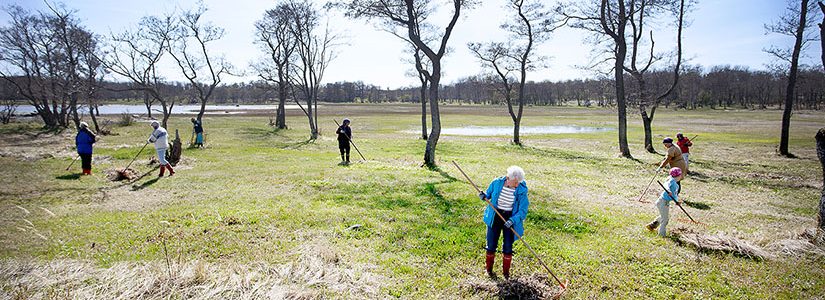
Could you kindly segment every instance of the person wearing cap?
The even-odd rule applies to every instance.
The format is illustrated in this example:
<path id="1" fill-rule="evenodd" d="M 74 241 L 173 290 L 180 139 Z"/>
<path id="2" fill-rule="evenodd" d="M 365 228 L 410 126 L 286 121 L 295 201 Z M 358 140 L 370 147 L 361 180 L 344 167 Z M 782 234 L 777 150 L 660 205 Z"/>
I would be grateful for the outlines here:
<path id="1" fill-rule="evenodd" d="M 168 146 L 168 136 L 167 132 L 165 128 L 161 127 L 158 121 L 154 121 L 150 124 L 154 130 L 151 134 L 147 142 L 148 143 L 153 143 L 157 153 L 157 157 L 160 165 L 160 170 L 159 177 L 163 177 L 166 169 L 168 169 L 170 173 L 169 176 L 176 174 L 166 159 L 166 153 Z"/>
<path id="2" fill-rule="evenodd" d="M 662 166 L 669 166 L 669 168 L 677 167 L 681 170 L 685 170 L 687 168 L 681 151 L 678 146 L 673 144 L 673 139 L 669 137 L 663 138 L 663 146 L 667 149 L 667 153 Z M 682 171 L 679 180 L 680 181 L 682 180 L 685 174 Z"/>
<path id="3" fill-rule="evenodd" d="M 503 259 L 503 276 L 509 279 L 513 252 L 513 244 L 516 238 L 513 231 L 517 232 L 520 237 L 524 234 L 524 223 L 528 210 L 529 203 L 528 196 L 528 189 L 526 184 L 524 170 L 517 166 L 512 166 L 507 169 L 506 175 L 495 179 L 490 183 L 486 192 L 479 192 L 479 198 L 483 201 L 489 200 L 503 218 L 499 217 L 491 206 L 487 204 L 483 219 L 487 226 L 486 239 L 486 270 L 489 276 L 494 276 L 493 268 L 499 237 L 503 235 L 502 247 Z"/>
<path id="4" fill-rule="evenodd" d="M 676 134 L 677 138 L 676 144 L 682 152 L 682 156 L 685 162 L 685 167 L 682 171 L 686 174 L 690 173 L 689 172 L 689 148 L 693 145 L 691 141 L 680 132 Z"/>
<path id="5" fill-rule="evenodd" d="M 350 140 L 352 137 L 352 133 L 350 125 L 350 119 L 344 119 L 342 123 L 336 131 L 339 149 L 341 157 L 342 164 L 349 164 L 350 160 Z"/>
<path id="6" fill-rule="evenodd" d="M 81 159 L 81 163 L 83 175 L 91 175 L 92 163 L 93 145 L 96 141 L 96 135 L 89 130 L 87 122 L 80 122 L 78 132 L 75 140 L 77 152 Z"/>
<path id="7" fill-rule="evenodd" d="M 203 129 L 202 122 L 194 118 L 191 118 L 191 122 L 193 123 L 193 130 L 195 134 L 195 139 L 194 146 L 197 147 L 203 147 L 203 134 L 204 130 Z"/>
<path id="8" fill-rule="evenodd" d="M 670 202 L 673 201 L 680 205 L 678 196 L 679 192 L 679 188 L 678 183 L 681 179 L 682 175 L 682 170 L 678 167 L 672 167 L 669 172 L 669 176 L 663 184 L 668 191 L 662 191 L 659 198 L 655 204 L 658 210 L 659 214 L 652 222 L 646 225 L 646 228 L 650 231 L 655 231 L 658 225 L 658 235 L 662 237 L 666 237 L 666 229 L 669 219 L 669 214 Z"/>

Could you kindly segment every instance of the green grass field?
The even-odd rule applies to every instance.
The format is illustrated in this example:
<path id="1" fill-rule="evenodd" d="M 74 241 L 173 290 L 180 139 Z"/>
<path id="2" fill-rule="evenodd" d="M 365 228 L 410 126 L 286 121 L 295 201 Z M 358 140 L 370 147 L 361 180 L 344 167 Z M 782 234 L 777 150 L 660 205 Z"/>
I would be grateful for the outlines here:
<path id="1" fill-rule="evenodd" d="M 634 160 L 619 158 L 615 131 L 578 134 L 523 135 L 524 147 L 510 145 L 508 136 L 492 137 L 442 136 L 437 152 L 440 170 L 422 168 L 424 141 L 419 139 L 420 120 L 414 106 L 326 105 L 321 108 L 321 139 L 309 142 L 305 116 L 289 115 L 289 130 L 272 130 L 265 116 L 206 117 L 206 149 L 185 149 L 175 177 L 157 179 L 155 167 L 146 165 L 153 151 L 143 152 L 134 167 L 149 174 L 133 182 L 109 182 L 103 171 L 123 167 L 137 153 L 151 130 L 146 123 L 111 128 L 116 135 L 102 137 L 96 145 L 93 177 L 79 177 L 79 161 L 71 172 L 64 170 L 72 158 L 73 133 L 37 135 L 37 124 L 15 123 L 0 127 L 0 210 L 0 298 L 105 298 L 113 293 L 129 298 L 396 298 L 413 299 L 496 298 L 500 296 L 471 288 L 473 283 L 488 281 L 483 271 L 485 226 L 481 220 L 484 205 L 451 162 L 458 161 L 476 183 L 485 186 L 512 164 L 525 168 L 531 201 L 524 237 L 558 275 L 571 282 L 565 298 L 790 299 L 821 299 L 825 293 L 825 257 L 809 253 L 783 254 L 775 244 L 814 226 L 822 179 L 813 136 L 825 123 L 825 112 L 798 112 L 792 120 L 791 150 L 798 159 L 777 156 L 780 111 L 659 111 L 654 122 L 654 141 L 683 130 L 687 136 L 699 135 L 691 154 L 691 170 L 697 173 L 685 179 L 683 197 L 691 202 L 690 213 L 708 226 L 691 225 L 673 208 L 670 229 L 681 227 L 708 234 L 725 233 L 769 250 L 775 257 L 761 261 L 718 252 L 701 252 L 643 229 L 656 214 L 652 204 L 635 202 L 662 156 L 643 152 L 641 123 L 634 114 L 628 127 Z M 575 125 L 617 128 L 614 112 L 602 109 L 529 107 L 522 126 Z M 457 106 L 444 108 L 442 127 L 512 125 L 504 107 Z M 368 161 L 362 163 L 353 149 L 353 165 L 340 166 L 332 119 L 352 118 L 354 139 Z M 518 241 L 512 271 L 517 280 L 546 272 Z M 192 130 L 186 117 L 172 117 L 169 133 L 179 128 L 185 145 Z M 653 187 L 645 199 L 656 201 Z"/>

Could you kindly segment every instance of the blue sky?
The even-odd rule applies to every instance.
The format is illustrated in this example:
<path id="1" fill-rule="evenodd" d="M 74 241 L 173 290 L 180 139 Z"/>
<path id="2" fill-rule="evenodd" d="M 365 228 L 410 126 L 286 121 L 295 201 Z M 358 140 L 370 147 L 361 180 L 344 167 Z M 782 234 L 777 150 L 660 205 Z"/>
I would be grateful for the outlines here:
<path id="1" fill-rule="evenodd" d="M 765 69 L 765 65 L 772 62 L 773 58 L 761 50 L 773 44 L 783 46 L 793 44 L 791 39 L 777 35 L 765 35 L 763 24 L 777 18 L 785 9 L 785 0 L 699 0 L 697 7 L 688 17 L 692 23 L 684 32 L 684 54 L 691 64 L 711 65 L 740 65 L 755 69 Z M 363 21 L 353 21 L 333 12 L 329 21 L 332 28 L 344 37 L 344 44 L 337 48 L 337 57 L 329 67 L 324 82 L 347 81 L 361 81 L 386 87 L 412 86 L 418 81 L 405 75 L 411 68 L 405 61 L 405 45 L 397 38 Z M 247 70 L 250 62 L 261 56 L 261 52 L 252 43 L 254 39 L 254 22 L 260 18 L 265 10 L 274 6 L 276 1 L 240 0 L 206 0 L 207 12 L 206 19 L 226 29 L 226 37 L 215 45 L 214 52 L 221 53 L 239 70 Z M 444 62 L 444 83 L 482 72 L 480 65 L 470 54 L 466 46 L 468 42 L 506 41 L 505 34 L 497 27 L 504 19 L 503 8 L 504 0 L 484 0 L 480 7 L 464 13 L 450 41 L 451 52 Z M 122 1 L 100 0 L 75 0 L 62 2 L 68 7 L 75 10 L 85 26 L 103 36 L 134 25 L 143 15 L 157 15 L 194 6 L 195 0 L 164 1 L 160 0 Z M 554 33 L 552 38 L 536 50 L 543 55 L 550 56 L 549 68 L 529 74 L 528 80 L 560 80 L 592 77 L 593 73 L 575 67 L 588 64 L 591 45 L 585 42 L 585 32 L 565 28 Z M 655 32 L 657 47 L 663 51 L 672 50 L 675 33 L 670 31 Z M 16 4 L 33 10 L 46 8 L 42 0 L 2 0 L 3 4 Z M 815 64 L 820 51 L 817 43 L 812 43 L 804 62 Z M 170 79 L 183 80 L 168 61 L 164 68 Z M 227 79 L 233 82 L 255 79 L 254 74 Z M 6 25 L 9 16 L 3 12 L 0 16 L 0 24 Z"/>

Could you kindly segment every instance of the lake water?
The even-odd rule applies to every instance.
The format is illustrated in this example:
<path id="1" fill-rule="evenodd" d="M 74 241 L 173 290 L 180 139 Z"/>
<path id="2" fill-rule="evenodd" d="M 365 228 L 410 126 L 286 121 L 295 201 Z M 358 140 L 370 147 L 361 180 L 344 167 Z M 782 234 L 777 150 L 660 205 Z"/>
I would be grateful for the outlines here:
<path id="1" fill-rule="evenodd" d="M 513 127 L 509 126 L 466 126 L 462 127 L 454 127 L 442 128 L 441 133 L 447 135 L 472 136 L 508 136 L 513 134 Z M 586 133 L 610 131 L 615 130 L 612 128 L 577 126 L 522 126 L 520 129 L 520 135 L 541 134 L 569 134 Z M 420 133 L 420 128 L 418 131 L 412 130 L 404 131 L 411 133 Z"/>
<path id="2" fill-rule="evenodd" d="M 256 112 L 267 111 L 275 112 L 277 105 L 207 105 L 205 114 L 217 115 L 218 114 L 240 114 L 246 112 L 252 111 Z M 130 114 L 146 114 L 146 109 L 144 105 L 126 105 L 115 104 L 111 105 L 99 105 L 100 114 L 108 115 L 125 113 Z M 172 114 L 197 114 L 200 108 L 200 104 L 188 104 L 186 105 L 176 105 L 173 107 Z M 16 110 L 17 115 L 27 114 L 36 112 L 32 105 L 19 105 Z M 162 114 L 162 107 L 157 104 L 152 106 L 153 113 Z M 287 110 L 299 109 L 298 105 L 284 105 Z M 80 110 L 81 113 L 88 114 L 88 108 L 84 106 Z"/>

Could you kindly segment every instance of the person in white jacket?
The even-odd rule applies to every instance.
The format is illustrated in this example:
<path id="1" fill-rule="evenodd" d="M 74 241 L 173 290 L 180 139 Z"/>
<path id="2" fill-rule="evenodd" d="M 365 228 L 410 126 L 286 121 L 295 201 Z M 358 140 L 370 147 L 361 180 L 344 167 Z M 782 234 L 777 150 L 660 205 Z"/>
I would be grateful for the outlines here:
<path id="1" fill-rule="evenodd" d="M 150 124 L 154 129 L 148 140 L 148 143 L 154 143 L 157 154 L 158 159 L 160 163 L 160 170 L 159 177 L 163 177 L 166 169 L 168 169 L 170 173 L 169 176 L 176 174 L 166 159 L 166 151 L 168 147 L 168 136 L 167 132 L 165 128 L 161 127 L 158 121 L 154 121 Z"/>

